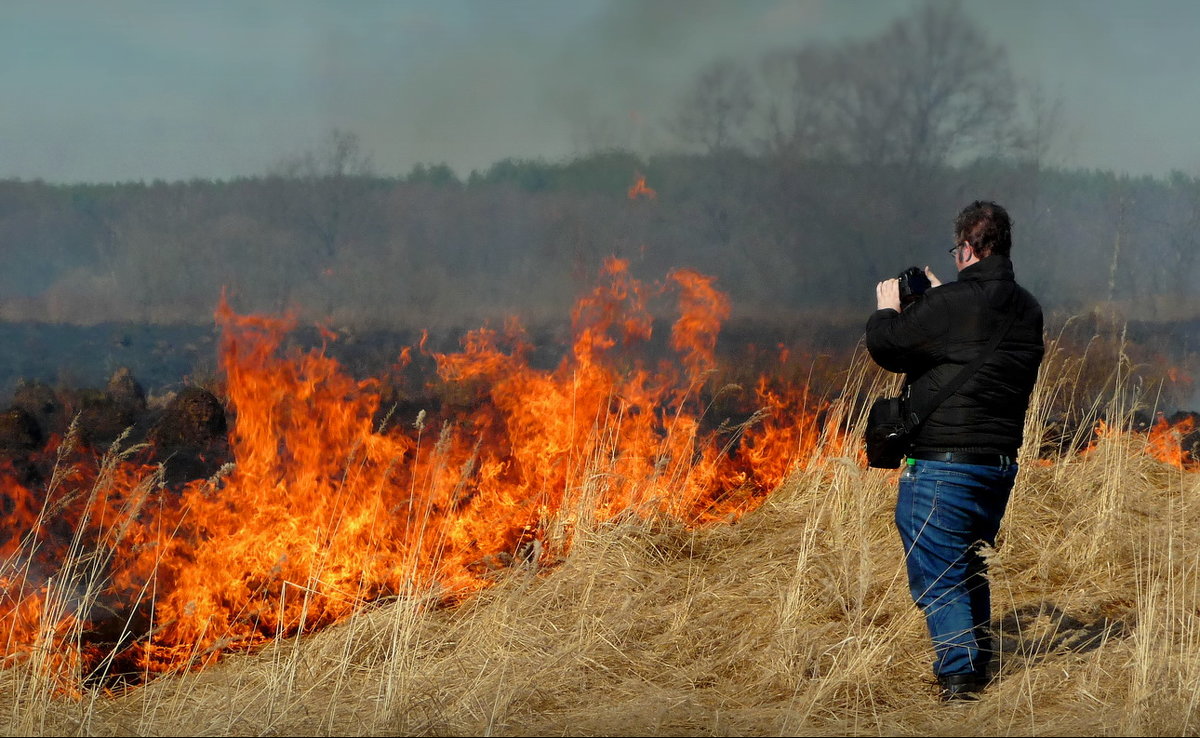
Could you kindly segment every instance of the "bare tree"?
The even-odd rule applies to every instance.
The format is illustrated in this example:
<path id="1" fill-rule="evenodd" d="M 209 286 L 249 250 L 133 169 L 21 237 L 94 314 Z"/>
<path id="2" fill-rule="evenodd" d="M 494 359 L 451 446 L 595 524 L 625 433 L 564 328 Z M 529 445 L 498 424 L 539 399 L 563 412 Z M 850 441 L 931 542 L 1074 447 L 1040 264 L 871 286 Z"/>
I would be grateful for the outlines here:
<path id="1" fill-rule="evenodd" d="M 766 104 L 761 107 L 761 141 L 767 153 L 774 159 L 786 162 L 828 155 L 832 149 L 830 135 L 833 124 L 830 105 L 817 103 L 832 99 L 835 93 L 832 88 L 839 84 L 832 69 L 835 55 L 822 46 L 810 46 L 796 51 L 771 53 L 764 58 L 761 67 L 761 75 L 766 91 Z"/>
<path id="2" fill-rule="evenodd" d="M 1045 176 L 1051 168 L 1052 159 L 1065 135 L 1062 114 L 1062 97 L 1050 97 L 1042 87 L 1036 84 L 1022 86 L 1019 101 L 1023 122 L 1018 128 L 1013 147 L 1017 165 L 1014 171 L 1020 185 L 1014 188 L 1018 198 L 1015 203 L 1024 211 L 1022 230 L 1027 236 L 1037 240 L 1044 239 L 1049 217 L 1045 193 Z"/>
<path id="3" fill-rule="evenodd" d="M 301 196 L 294 204 L 293 212 L 306 231 L 312 234 L 319 243 L 322 257 L 328 263 L 336 257 L 341 234 L 348 212 L 348 205 L 358 189 L 354 184 L 373 174 L 370 156 L 362 150 L 357 134 L 333 128 L 319 149 L 307 152 L 280 165 L 277 169 L 281 177 L 297 181 L 301 186 Z"/>
<path id="4" fill-rule="evenodd" d="M 896 21 L 877 37 L 832 48 L 808 47 L 790 55 L 791 70 L 784 59 L 771 60 L 775 88 L 788 94 L 770 110 L 768 144 L 777 152 L 809 151 L 810 155 L 836 156 L 850 162 L 922 170 L 971 157 L 1006 151 L 1017 141 L 1016 87 L 1004 47 L 988 40 L 983 31 L 966 16 L 959 2 L 926 2 L 913 14 Z"/>
<path id="5" fill-rule="evenodd" d="M 365 194 L 373 174 L 370 155 L 364 152 L 357 134 L 334 128 L 319 147 L 283 162 L 275 168 L 274 174 L 283 180 L 276 193 L 281 197 L 277 211 L 301 234 L 304 242 L 296 244 L 291 260 L 294 265 L 284 283 L 281 308 L 293 299 L 296 287 L 305 284 L 324 294 L 324 312 L 329 313 L 334 307 L 333 281 L 347 237 L 365 203 Z M 293 269 L 300 284 L 293 282 L 290 273 Z"/>
<path id="6" fill-rule="evenodd" d="M 670 127 L 684 144 L 701 147 L 708 153 L 720 153 L 737 147 L 745 125 L 754 106 L 751 75 L 745 68 L 726 58 L 712 63 L 701 72 L 684 97 Z"/>

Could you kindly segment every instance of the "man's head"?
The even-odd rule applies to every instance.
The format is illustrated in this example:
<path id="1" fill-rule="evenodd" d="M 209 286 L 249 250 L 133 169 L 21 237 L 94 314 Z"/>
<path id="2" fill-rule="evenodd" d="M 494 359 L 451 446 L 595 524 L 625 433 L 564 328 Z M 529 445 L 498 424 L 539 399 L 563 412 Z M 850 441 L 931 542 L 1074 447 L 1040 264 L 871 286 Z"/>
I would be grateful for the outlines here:
<path id="1" fill-rule="evenodd" d="M 955 221 L 956 263 L 960 269 L 988 256 L 996 254 L 1008 257 L 1011 251 L 1011 221 L 1007 212 L 1003 207 L 993 202 L 977 200 L 962 210 Z"/>

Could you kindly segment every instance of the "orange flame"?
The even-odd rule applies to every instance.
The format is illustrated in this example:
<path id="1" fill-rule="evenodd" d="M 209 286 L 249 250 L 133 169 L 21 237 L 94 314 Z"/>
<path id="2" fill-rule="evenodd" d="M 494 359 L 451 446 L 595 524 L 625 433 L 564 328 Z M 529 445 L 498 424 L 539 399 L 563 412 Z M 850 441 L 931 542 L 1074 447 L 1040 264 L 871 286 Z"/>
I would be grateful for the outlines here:
<path id="1" fill-rule="evenodd" d="M 736 518 L 751 508 L 817 449 L 817 407 L 802 390 L 761 381 L 754 391 L 752 423 L 718 424 L 704 415 L 718 334 L 730 304 L 711 278 L 683 268 L 654 288 L 630 276 L 627 263 L 613 258 L 604 265 L 605 283 L 579 300 L 572 314 L 573 348 L 553 372 L 534 368 L 524 359 L 530 349 L 519 324 L 470 332 L 458 353 L 435 354 L 442 405 L 382 431 L 380 380 L 354 381 L 322 350 L 280 355 L 292 319 L 236 314 L 222 298 L 215 317 L 222 330 L 220 365 L 234 416 L 229 441 L 234 464 L 220 479 L 197 480 L 172 489 L 153 483 L 155 467 L 132 458 L 100 468 L 82 461 L 50 502 L 62 518 L 40 523 L 41 498 L 5 466 L 0 481 L 9 513 L 0 532 L 1 571 L 0 636 L 7 636 L 7 655 L 31 651 L 50 618 L 56 633 L 77 626 L 95 630 L 106 612 L 138 626 L 142 635 L 121 648 L 117 661 L 148 674 L 206 664 L 221 653 L 335 623 L 364 602 L 434 589 L 444 599 L 460 598 L 492 582 L 490 571 L 521 559 L 549 565 L 569 551 L 576 528 L 622 515 L 663 517 L 694 525 Z M 96 598 L 56 617 L 47 616 L 51 578 L 70 557 L 87 554 L 61 542 L 78 530 L 105 562 Z M 651 366 L 629 350 L 651 340 L 654 323 L 646 301 L 670 290 L 679 310 L 668 340 L 678 359 Z M 78 652 L 63 668 L 81 673 L 100 665 L 100 648 Z"/>
<path id="2" fill-rule="evenodd" d="M 634 200 L 641 198 L 652 200 L 656 199 L 657 195 L 656 191 L 645 184 L 645 176 L 637 172 L 635 184 L 629 188 L 627 195 L 630 200 Z"/>
<path id="3" fill-rule="evenodd" d="M 1195 418 L 1191 416 L 1184 417 L 1174 424 L 1168 421 L 1164 415 L 1160 413 L 1157 417 L 1155 423 L 1148 433 L 1147 442 L 1150 454 L 1159 460 L 1183 469 L 1188 463 L 1200 460 L 1191 458 L 1184 448 L 1183 439 L 1195 430 Z"/>

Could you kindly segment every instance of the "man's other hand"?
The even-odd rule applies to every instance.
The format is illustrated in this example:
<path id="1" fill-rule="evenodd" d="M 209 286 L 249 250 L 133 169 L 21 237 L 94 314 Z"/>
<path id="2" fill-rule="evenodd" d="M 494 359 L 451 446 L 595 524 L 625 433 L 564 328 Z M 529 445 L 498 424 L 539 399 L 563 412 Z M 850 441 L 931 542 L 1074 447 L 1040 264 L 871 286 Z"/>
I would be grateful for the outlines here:
<path id="1" fill-rule="evenodd" d="M 929 280 L 931 284 L 931 288 L 940 286 L 942 283 L 938 278 L 932 271 L 929 266 L 926 266 L 924 270 L 926 276 Z"/>
<path id="2" fill-rule="evenodd" d="M 877 309 L 892 309 L 899 312 L 901 307 L 899 288 L 899 280 L 895 278 L 879 282 L 876 289 L 877 303 Z"/>

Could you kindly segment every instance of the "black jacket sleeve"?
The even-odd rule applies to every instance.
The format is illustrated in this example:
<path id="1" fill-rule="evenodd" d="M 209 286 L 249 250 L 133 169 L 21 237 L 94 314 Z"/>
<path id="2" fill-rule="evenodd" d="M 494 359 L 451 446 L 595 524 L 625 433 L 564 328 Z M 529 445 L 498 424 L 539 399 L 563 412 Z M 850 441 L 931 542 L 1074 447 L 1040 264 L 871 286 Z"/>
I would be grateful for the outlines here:
<path id="1" fill-rule="evenodd" d="M 925 295 L 899 312 L 891 309 L 878 310 L 869 317 L 866 327 L 866 346 L 873 360 L 888 371 L 900 373 L 915 373 L 923 371 L 943 358 L 940 346 L 949 327 L 949 317 L 943 289 L 949 285 L 928 290 Z"/>

